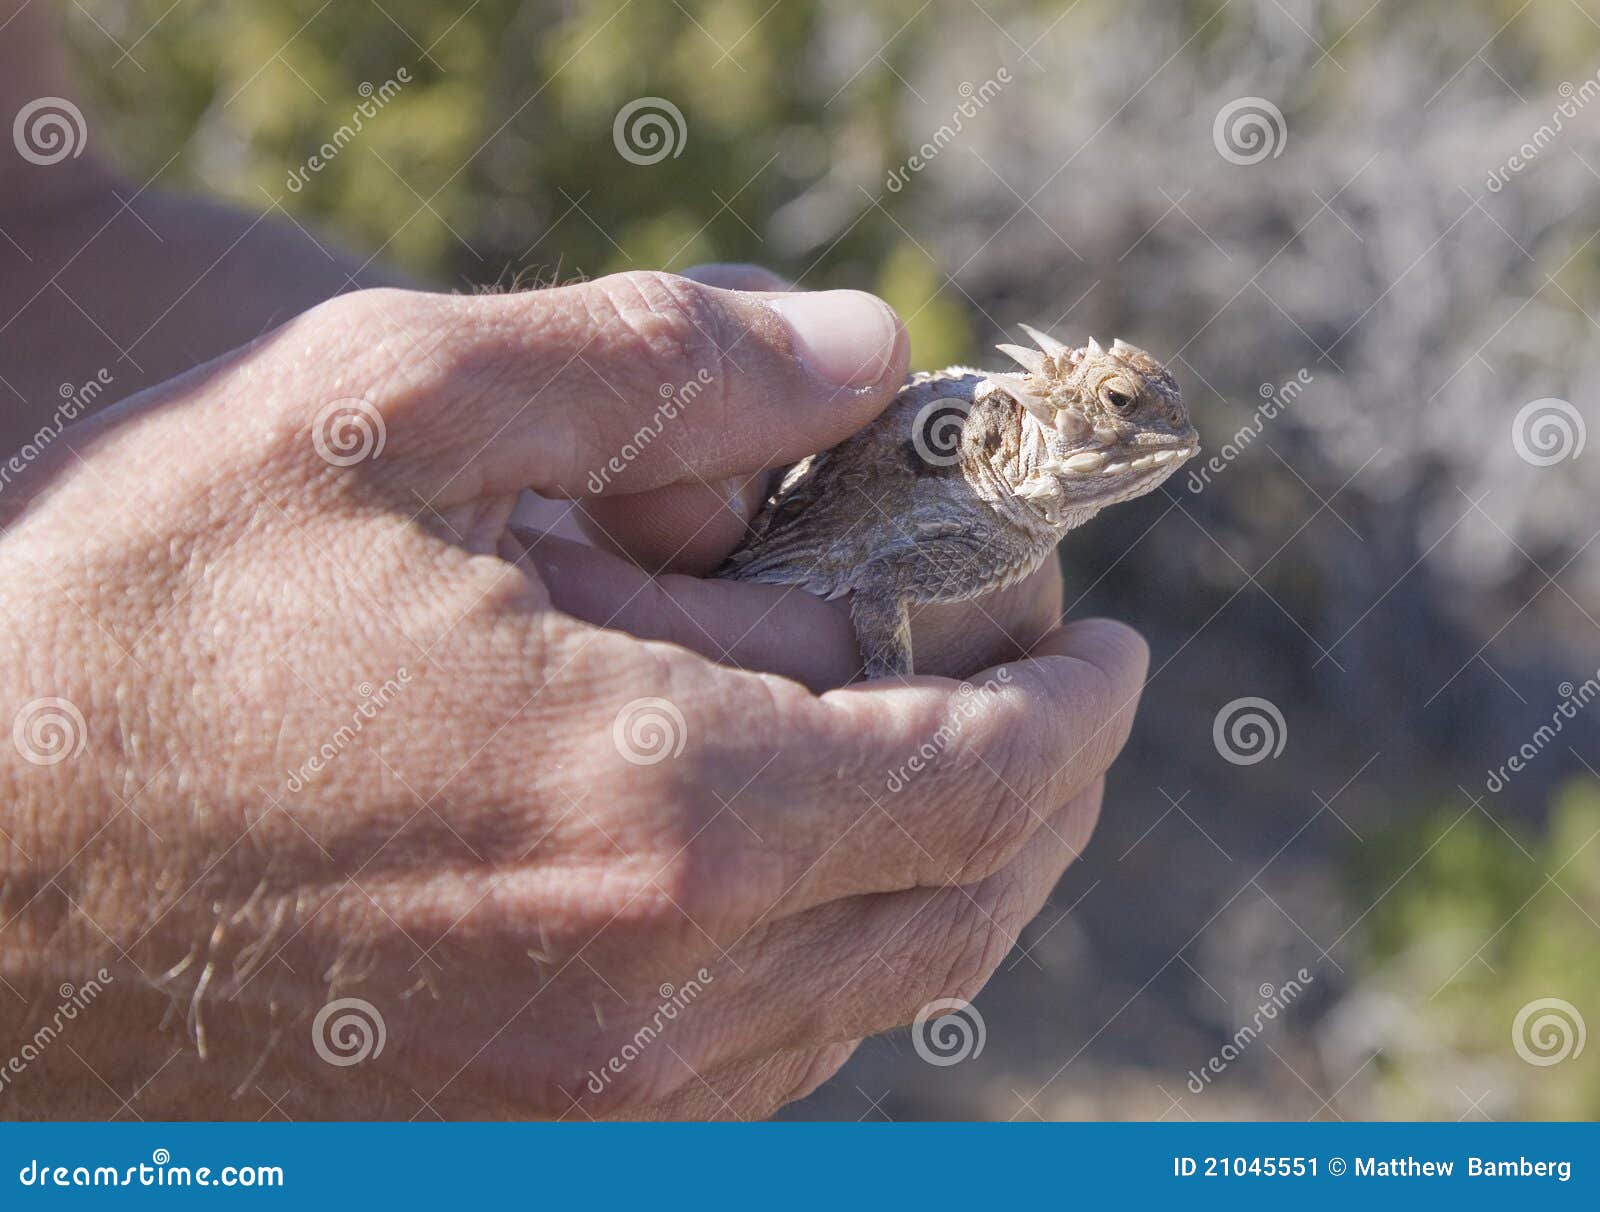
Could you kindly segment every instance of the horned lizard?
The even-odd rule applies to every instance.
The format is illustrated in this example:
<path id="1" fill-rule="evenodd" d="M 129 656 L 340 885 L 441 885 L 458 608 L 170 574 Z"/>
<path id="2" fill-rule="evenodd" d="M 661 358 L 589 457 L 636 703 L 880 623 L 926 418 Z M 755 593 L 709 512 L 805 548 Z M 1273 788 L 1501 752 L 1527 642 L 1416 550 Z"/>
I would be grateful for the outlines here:
<path id="1" fill-rule="evenodd" d="M 850 613 L 869 679 L 914 673 L 909 606 L 973 599 L 1025 578 L 1050 556 L 1063 535 L 1107 506 L 1151 492 L 1199 448 L 1175 379 L 1151 354 L 1119 340 L 1107 351 L 1093 340 L 1076 349 L 1023 325 L 1039 348 L 998 345 L 1025 373 L 989 373 L 963 366 L 913 374 L 889 408 L 861 432 L 786 469 L 744 540 L 717 572 L 719 578 L 798 586 L 830 600 L 849 593 Z"/>

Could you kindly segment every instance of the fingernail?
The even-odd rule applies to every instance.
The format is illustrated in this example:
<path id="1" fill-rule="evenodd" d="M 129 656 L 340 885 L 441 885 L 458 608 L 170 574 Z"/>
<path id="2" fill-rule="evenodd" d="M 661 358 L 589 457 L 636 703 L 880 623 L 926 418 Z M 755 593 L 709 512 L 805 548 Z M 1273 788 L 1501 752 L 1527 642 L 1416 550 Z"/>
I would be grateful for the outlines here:
<path id="1" fill-rule="evenodd" d="M 831 290 L 781 295 L 766 301 L 786 322 L 802 360 L 815 374 L 840 387 L 863 387 L 881 380 L 894 355 L 899 325 L 889 306 L 868 293 L 850 290 Z"/>

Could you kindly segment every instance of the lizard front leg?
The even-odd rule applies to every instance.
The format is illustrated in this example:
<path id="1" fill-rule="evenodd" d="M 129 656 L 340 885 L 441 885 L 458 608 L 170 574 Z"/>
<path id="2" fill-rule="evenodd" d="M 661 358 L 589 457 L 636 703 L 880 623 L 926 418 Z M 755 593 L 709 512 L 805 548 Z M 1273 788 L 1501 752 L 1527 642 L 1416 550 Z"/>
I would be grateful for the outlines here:
<path id="1" fill-rule="evenodd" d="M 914 671 L 909 612 L 905 601 L 893 593 L 857 589 L 850 596 L 850 612 L 857 640 L 865 660 L 864 677 L 869 680 L 895 676 L 909 677 Z"/>

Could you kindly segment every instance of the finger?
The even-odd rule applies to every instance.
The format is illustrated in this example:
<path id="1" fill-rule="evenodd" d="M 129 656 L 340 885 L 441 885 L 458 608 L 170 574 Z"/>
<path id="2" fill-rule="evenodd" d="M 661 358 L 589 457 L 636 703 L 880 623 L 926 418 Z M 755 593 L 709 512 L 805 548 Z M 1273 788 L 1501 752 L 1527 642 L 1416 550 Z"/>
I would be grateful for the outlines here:
<path id="1" fill-rule="evenodd" d="M 813 1044 L 858 1038 L 910 1023 L 921 1008 L 940 997 L 973 1000 L 1043 908 L 1068 867 L 1081 856 L 1099 819 L 1104 781 L 1100 780 L 1046 817 L 1015 859 L 975 884 L 860 897 L 825 905 L 779 924 L 757 943 L 753 938 L 731 952 L 730 974 L 718 994 L 734 999 L 742 1010 L 732 1018 L 770 1023 L 792 1014 L 794 1032 Z M 802 980 L 817 993 L 805 1004 L 782 996 L 780 974 L 791 983 Z"/>
<path id="2" fill-rule="evenodd" d="M 892 309 L 874 296 L 854 291 L 773 294 L 722 290 L 669 274 L 635 272 L 542 291 L 508 295 L 442 296 L 378 290 L 345 297 L 295 321 L 312 337 L 332 326 L 330 356 L 349 366 L 351 378 L 387 382 L 381 403 L 385 448 L 372 465 L 438 507 L 528 488 L 556 497 L 634 493 L 696 478 L 711 481 L 782 465 L 834 444 L 869 422 L 891 400 L 903 379 L 908 356 L 906 335 Z"/>
<path id="3" fill-rule="evenodd" d="M 708 483 L 696 480 L 636 494 L 590 497 L 581 502 L 584 532 L 594 544 L 624 558 L 648 573 L 676 572 L 693 576 L 710 574 L 740 542 L 768 495 L 769 476 L 766 472 Z"/>
<path id="4" fill-rule="evenodd" d="M 817 691 L 846 684 L 861 666 L 847 612 L 800 589 L 756 585 L 672 575 L 652 577 L 617 556 L 572 542 L 518 529 L 513 530 L 526 549 L 523 563 L 541 578 L 556 610 L 597 625 L 645 639 L 675 643 L 717 662 L 791 678 Z"/>
<path id="5" fill-rule="evenodd" d="M 1148 650 L 1138 634 L 1120 624 L 1095 619 L 1060 628 L 1035 647 L 1033 657 L 985 671 L 959 686 L 945 679 L 915 678 L 901 684 L 861 683 L 814 698 L 768 680 L 747 688 L 728 673 L 717 695 L 723 714 L 703 722 L 695 769 L 759 840 L 743 838 L 749 868 L 765 878 L 752 892 L 772 919 L 853 894 L 972 882 L 1004 866 L 1036 831 L 1044 808 L 1067 801 L 1102 776 L 1126 741 L 1147 666 Z"/>
<path id="6" fill-rule="evenodd" d="M 854 1040 L 910 1023 L 921 1008 L 943 997 L 972 1001 L 1048 900 L 1066 869 L 1081 855 L 1099 818 L 1104 783 L 1099 779 L 1070 802 L 1047 813 L 1039 829 L 1010 863 L 975 884 L 845 898 L 759 929 L 728 945 L 714 987 L 697 1009 L 718 1030 L 679 1041 L 678 1048 L 699 1072 L 723 1070 L 739 1062 L 756 1063 L 775 1046 L 798 1050 Z"/>
<path id="7" fill-rule="evenodd" d="M 843 686 L 860 672 L 861 660 L 845 603 L 825 601 L 797 588 L 753 585 L 674 575 L 653 576 L 621 557 L 513 524 L 520 551 L 508 555 L 541 577 L 557 610 L 597 625 L 639 637 L 673 642 L 720 663 L 791 678 L 818 692 Z M 937 615 L 916 616 L 913 627 L 919 665 L 925 658 L 935 670 L 969 670 L 982 663 L 1016 657 L 1041 640 L 1058 621 L 1061 599 L 1060 568 L 1053 560 L 1019 584 L 966 606 L 965 616 L 946 606 Z M 678 538 L 678 548 L 662 552 L 665 564 L 681 564 L 681 552 L 712 542 L 704 529 Z M 579 514 L 590 510 L 593 501 L 565 507 Z"/>

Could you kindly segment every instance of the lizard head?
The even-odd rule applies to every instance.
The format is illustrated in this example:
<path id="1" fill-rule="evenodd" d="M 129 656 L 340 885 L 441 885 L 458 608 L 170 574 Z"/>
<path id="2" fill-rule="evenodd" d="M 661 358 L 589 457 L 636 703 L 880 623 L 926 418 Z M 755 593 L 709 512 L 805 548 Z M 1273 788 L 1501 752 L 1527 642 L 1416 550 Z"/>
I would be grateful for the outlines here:
<path id="1" fill-rule="evenodd" d="M 1024 450 L 1031 483 L 1054 511 L 1089 512 L 1152 491 L 1200 447 L 1174 377 L 1148 352 L 1117 339 L 1108 351 L 1092 339 L 1083 347 L 1071 348 L 1036 330 L 1023 326 L 1039 349 L 1004 344 L 996 347 L 1019 362 L 1027 374 L 989 374 L 985 383 L 1011 397 L 1022 408 Z"/>

